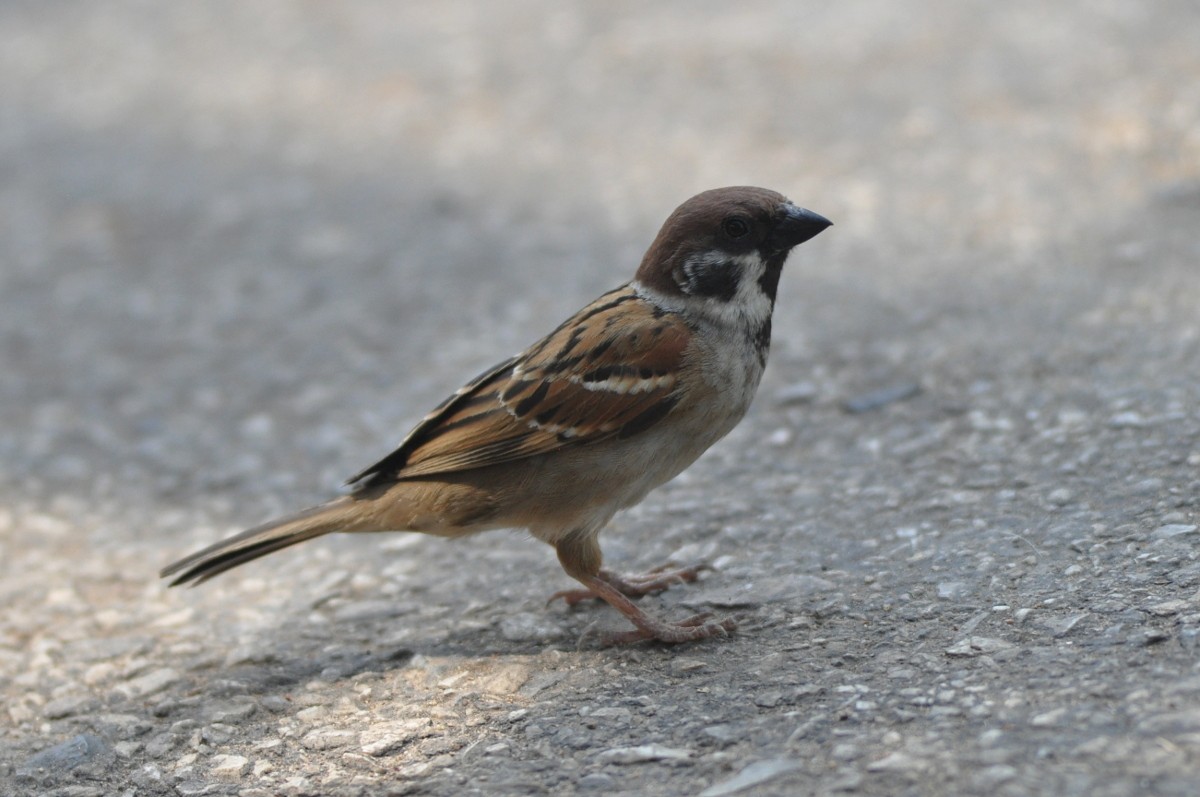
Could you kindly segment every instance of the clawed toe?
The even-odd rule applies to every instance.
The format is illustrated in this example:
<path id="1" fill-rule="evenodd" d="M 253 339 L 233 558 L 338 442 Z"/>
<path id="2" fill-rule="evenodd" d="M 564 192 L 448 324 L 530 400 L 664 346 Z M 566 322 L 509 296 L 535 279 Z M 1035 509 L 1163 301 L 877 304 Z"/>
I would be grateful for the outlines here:
<path id="1" fill-rule="evenodd" d="M 652 623 L 647 627 L 625 632 L 611 632 L 599 636 L 601 646 L 605 647 L 649 641 L 657 641 L 669 644 L 678 644 L 729 635 L 736 630 L 736 624 L 730 617 L 713 622 L 705 622 L 714 616 L 710 613 L 703 613 L 685 619 L 677 623 Z"/>
<path id="2" fill-rule="evenodd" d="M 669 564 L 665 564 L 644 573 L 628 576 L 609 571 L 602 571 L 602 577 L 625 594 L 632 597 L 638 597 L 663 591 L 676 584 L 695 582 L 700 573 L 713 569 L 707 563 L 699 563 L 691 566 L 679 568 Z"/>
<path id="3" fill-rule="evenodd" d="M 710 613 L 697 614 L 676 623 L 662 621 L 647 614 L 629 599 L 664 590 L 676 583 L 694 581 L 699 573 L 711 568 L 703 563 L 684 568 L 661 567 L 637 576 L 629 577 L 604 569 L 588 571 L 578 567 L 578 553 L 560 542 L 559 557 L 566 571 L 587 589 L 559 591 L 550 597 L 550 602 L 561 598 L 570 606 L 592 598 L 604 600 L 632 623 L 636 630 L 601 635 L 601 646 L 633 643 L 653 640 L 668 644 L 675 644 L 696 641 L 716 636 L 725 636 L 735 631 L 736 625 L 732 619 L 713 620 Z M 580 640 L 580 644 L 592 634 L 590 628 Z M 597 547 L 593 554 L 598 560 L 599 552 Z"/>
<path id="4" fill-rule="evenodd" d="M 641 574 L 625 575 L 605 569 L 599 572 L 598 577 L 624 595 L 635 598 L 664 591 L 673 585 L 694 582 L 701 573 L 713 568 L 704 562 L 686 567 L 679 568 L 669 564 L 665 564 Z M 582 590 L 576 589 L 559 591 L 548 597 L 547 606 L 561 598 L 569 607 L 588 600 L 602 599 L 601 595 L 592 590 Z"/>
<path id="5" fill-rule="evenodd" d="M 574 589 L 572 590 L 563 590 L 553 593 L 546 602 L 546 606 L 549 606 L 561 598 L 568 607 L 573 607 L 582 602 L 589 600 L 599 599 L 599 596 L 590 590 Z"/>

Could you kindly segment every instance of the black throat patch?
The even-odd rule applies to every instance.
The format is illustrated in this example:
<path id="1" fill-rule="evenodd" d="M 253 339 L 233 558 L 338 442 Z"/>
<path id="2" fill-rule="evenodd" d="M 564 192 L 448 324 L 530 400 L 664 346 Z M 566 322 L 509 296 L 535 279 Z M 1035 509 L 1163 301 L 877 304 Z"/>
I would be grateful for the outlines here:
<path id="1" fill-rule="evenodd" d="M 773 306 L 775 301 L 779 282 L 784 264 L 788 256 L 788 251 L 768 257 L 764 264 L 764 270 L 759 279 L 759 284 L 763 292 L 770 300 Z"/>

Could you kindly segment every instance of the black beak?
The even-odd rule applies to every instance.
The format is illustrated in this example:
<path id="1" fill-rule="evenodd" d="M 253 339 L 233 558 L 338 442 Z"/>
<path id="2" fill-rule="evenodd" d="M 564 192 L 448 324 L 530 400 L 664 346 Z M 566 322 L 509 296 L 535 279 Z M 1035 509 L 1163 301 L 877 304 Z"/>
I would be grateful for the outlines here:
<path id="1" fill-rule="evenodd" d="M 778 220 L 767 241 L 769 247 L 775 251 L 784 252 L 814 237 L 831 225 L 831 221 L 816 213 L 789 203 L 780 205 Z"/>

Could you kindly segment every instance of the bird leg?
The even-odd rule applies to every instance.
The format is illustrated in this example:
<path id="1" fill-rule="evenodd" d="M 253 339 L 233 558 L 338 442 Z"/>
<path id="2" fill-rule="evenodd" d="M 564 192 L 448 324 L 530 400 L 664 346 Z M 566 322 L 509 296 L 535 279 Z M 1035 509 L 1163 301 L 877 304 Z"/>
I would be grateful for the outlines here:
<path id="1" fill-rule="evenodd" d="M 601 552 L 595 537 L 589 534 L 567 536 L 556 545 L 559 560 L 566 572 L 586 587 L 575 601 L 593 598 L 604 600 L 623 615 L 635 626 L 637 630 L 607 635 L 602 642 L 607 645 L 652 640 L 673 644 L 727 635 L 735 629 L 735 623 L 729 619 L 709 621 L 712 615 L 708 613 L 695 615 L 675 624 L 654 618 L 639 609 L 627 596 L 626 588 L 637 596 L 664 589 L 672 582 L 693 580 L 700 568 L 691 568 L 690 578 L 679 574 L 686 571 L 652 571 L 644 576 L 626 579 L 601 568 Z M 567 602 L 572 604 L 571 595 L 560 594 Z"/>

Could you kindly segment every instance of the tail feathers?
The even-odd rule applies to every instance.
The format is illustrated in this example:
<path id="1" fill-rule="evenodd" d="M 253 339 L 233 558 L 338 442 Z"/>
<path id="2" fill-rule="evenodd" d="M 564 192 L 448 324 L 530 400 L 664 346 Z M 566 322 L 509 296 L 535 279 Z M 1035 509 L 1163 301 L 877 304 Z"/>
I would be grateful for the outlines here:
<path id="1" fill-rule="evenodd" d="M 335 532 L 361 530 L 362 519 L 353 497 L 345 496 L 287 517 L 265 523 L 214 544 L 172 564 L 161 571 L 160 577 L 176 576 L 169 585 L 174 586 L 187 583 L 198 584 L 239 565 L 312 538 Z"/>

